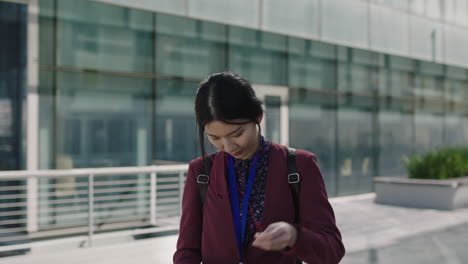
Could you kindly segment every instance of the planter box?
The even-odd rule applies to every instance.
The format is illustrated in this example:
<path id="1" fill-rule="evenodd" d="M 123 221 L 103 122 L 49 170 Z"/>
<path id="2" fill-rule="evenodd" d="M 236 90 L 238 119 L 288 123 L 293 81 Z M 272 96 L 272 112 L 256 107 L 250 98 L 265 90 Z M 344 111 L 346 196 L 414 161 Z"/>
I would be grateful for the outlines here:
<path id="1" fill-rule="evenodd" d="M 464 207 L 468 207 L 468 177 L 459 178 L 447 180 L 436 180 L 414 179 L 401 178 L 381 177 L 374 177 L 374 187 L 376 195 L 375 203 L 421 208 L 427 208 L 443 210 L 452 210 Z"/>

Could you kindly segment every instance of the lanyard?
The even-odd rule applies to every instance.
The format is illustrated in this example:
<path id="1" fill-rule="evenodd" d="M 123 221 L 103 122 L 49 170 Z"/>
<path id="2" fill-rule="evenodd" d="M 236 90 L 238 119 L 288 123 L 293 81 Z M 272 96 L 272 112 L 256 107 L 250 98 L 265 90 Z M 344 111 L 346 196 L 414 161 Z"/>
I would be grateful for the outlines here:
<path id="1" fill-rule="evenodd" d="M 244 241 L 247 216 L 248 204 L 249 199 L 251 192 L 257 167 L 258 161 L 258 152 L 256 152 L 253 158 L 252 162 L 250 166 L 248 180 L 245 192 L 244 192 L 242 204 L 242 214 L 240 214 L 236 175 L 234 166 L 233 157 L 229 155 L 228 158 L 229 180 L 231 207 L 236 235 L 238 249 L 239 249 L 240 258 L 241 262 L 243 261 L 242 246 Z"/>

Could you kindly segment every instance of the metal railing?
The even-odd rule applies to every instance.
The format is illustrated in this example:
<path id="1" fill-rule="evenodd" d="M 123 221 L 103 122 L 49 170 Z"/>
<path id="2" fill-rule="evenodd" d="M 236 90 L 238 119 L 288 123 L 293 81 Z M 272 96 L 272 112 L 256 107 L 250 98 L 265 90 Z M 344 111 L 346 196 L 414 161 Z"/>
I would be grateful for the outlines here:
<path id="1" fill-rule="evenodd" d="M 29 247 L 34 243 L 30 241 L 46 237 L 71 235 L 86 232 L 89 246 L 93 245 L 93 237 L 97 231 L 114 230 L 135 227 L 167 226 L 177 224 L 180 216 L 182 195 L 188 164 L 181 165 L 168 165 L 137 167 L 98 168 L 82 169 L 27 171 L 8 171 L 0 172 L 0 252 L 4 251 Z M 145 234 L 141 230 L 138 234 Z M 147 232 L 152 232 L 150 227 Z"/>

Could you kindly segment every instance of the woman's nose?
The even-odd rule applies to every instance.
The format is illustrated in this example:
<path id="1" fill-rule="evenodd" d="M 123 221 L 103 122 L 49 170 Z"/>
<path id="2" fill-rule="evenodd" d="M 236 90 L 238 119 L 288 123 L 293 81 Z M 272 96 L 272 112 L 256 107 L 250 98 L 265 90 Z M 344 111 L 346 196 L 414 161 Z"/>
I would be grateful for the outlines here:
<path id="1" fill-rule="evenodd" d="M 223 143 L 224 147 L 224 151 L 228 153 L 233 153 L 231 152 L 236 151 L 236 145 L 230 140 L 225 140 Z"/>

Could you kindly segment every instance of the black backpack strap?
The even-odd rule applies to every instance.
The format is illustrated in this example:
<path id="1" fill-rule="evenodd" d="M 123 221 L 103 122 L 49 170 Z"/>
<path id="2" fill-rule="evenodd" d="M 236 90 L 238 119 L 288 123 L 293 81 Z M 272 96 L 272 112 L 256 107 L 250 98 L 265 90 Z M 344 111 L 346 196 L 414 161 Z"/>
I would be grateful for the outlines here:
<path id="1" fill-rule="evenodd" d="M 300 205 L 299 196 L 300 191 L 299 184 L 300 180 L 300 176 L 297 170 L 296 163 L 296 157 L 295 152 L 297 151 L 293 148 L 288 148 L 287 167 L 288 165 L 288 180 L 293 198 L 295 210 L 295 218 L 294 222 L 297 223 L 299 222 Z"/>
<path id="2" fill-rule="evenodd" d="M 291 191 L 294 203 L 295 211 L 295 216 L 294 223 L 298 224 L 299 220 L 300 198 L 299 196 L 300 192 L 299 184 L 300 180 L 300 176 L 297 169 L 296 162 L 296 150 L 293 148 L 288 148 L 287 162 L 288 172 L 288 181 Z M 299 264 L 303 263 L 300 259 L 296 259 L 296 263 Z"/>
<path id="3" fill-rule="evenodd" d="M 205 200 L 205 198 L 209 181 L 209 175 L 211 170 L 212 164 L 213 159 L 216 153 L 207 156 L 203 158 L 203 165 L 200 173 L 197 177 L 197 181 L 199 189 L 200 196 L 202 204 L 203 207 Z"/>

